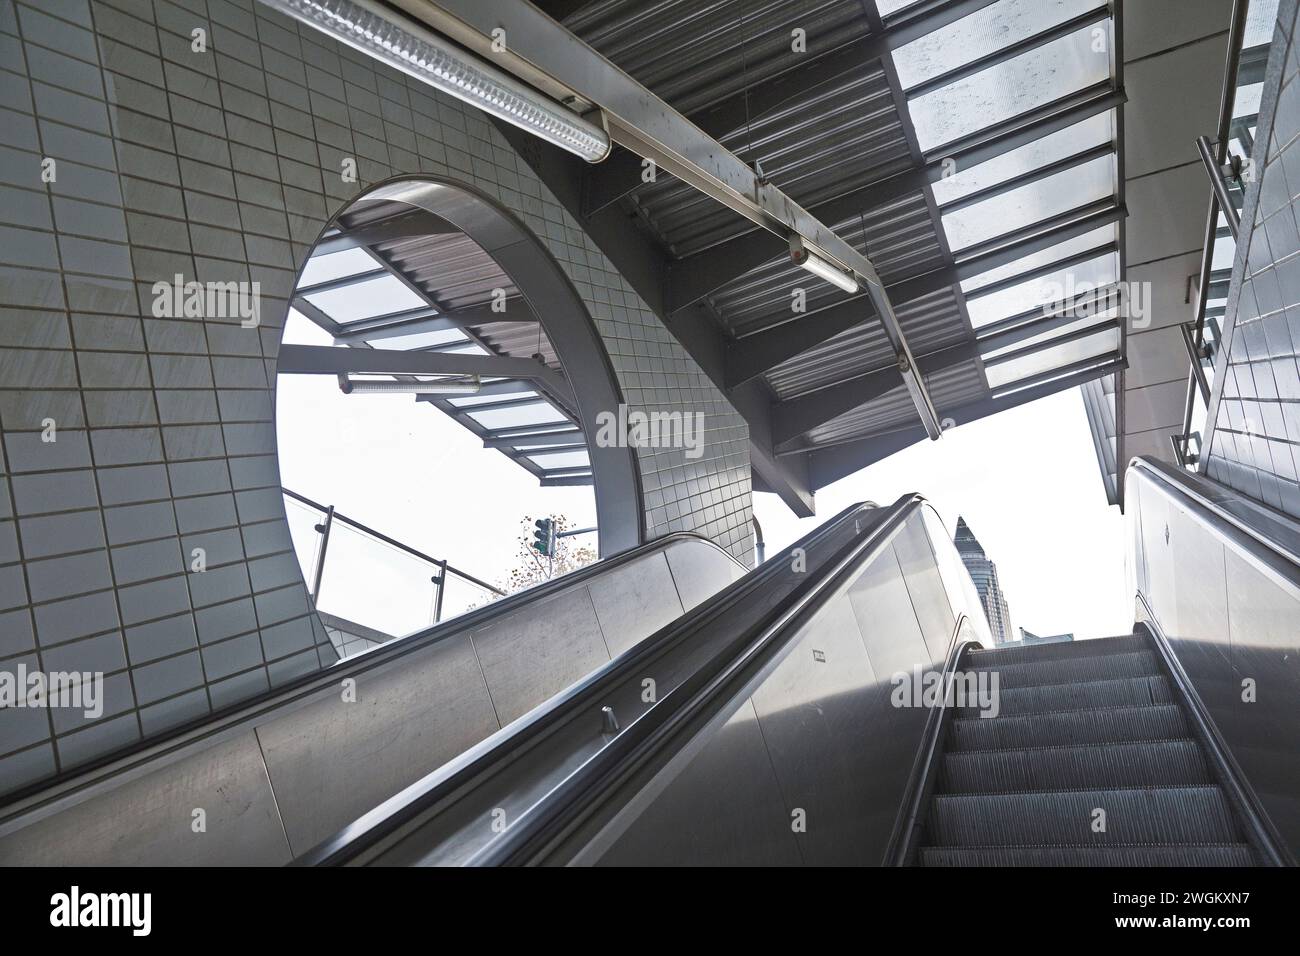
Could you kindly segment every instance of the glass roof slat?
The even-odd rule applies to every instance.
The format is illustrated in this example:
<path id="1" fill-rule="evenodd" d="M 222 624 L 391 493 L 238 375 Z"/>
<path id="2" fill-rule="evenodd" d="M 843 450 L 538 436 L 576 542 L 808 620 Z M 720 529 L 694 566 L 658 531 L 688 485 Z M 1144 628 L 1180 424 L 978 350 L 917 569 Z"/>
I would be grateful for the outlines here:
<path id="1" fill-rule="evenodd" d="M 307 296 L 307 300 L 338 322 L 344 325 L 386 314 L 428 305 L 423 299 L 392 275 L 384 275 L 343 287 Z"/>
<path id="2" fill-rule="evenodd" d="M 1088 117 L 1076 124 L 967 169 L 958 168 L 952 175 L 943 178 L 933 184 L 935 200 L 941 206 L 977 192 L 1005 183 L 1009 183 L 1036 170 L 1086 150 L 1113 141 L 1114 110 Z"/>
<path id="3" fill-rule="evenodd" d="M 1097 0 L 1001 0 L 994 4 L 938 29 L 894 51 L 893 56 L 900 82 L 904 90 L 958 68 L 1057 26 L 1098 7 Z"/>
<path id="4" fill-rule="evenodd" d="M 989 285 L 1069 259 L 1088 250 L 1117 241 L 1117 225 L 1113 223 L 1001 266 L 961 281 L 962 293 L 973 293 Z"/>
<path id="5" fill-rule="evenodd" d="M 985 70 L 909 101 L 908 106 L 921 150 L 927 152 L 1066 96 L 1110 79 L 1109 35 L 1103 49 L 1097 49 L 1090 26 L 994 65 Z"/>
<path id="6" fill-rule="evenodd" d="M 456 407 L 461 408 L 519 398 L 532 398 L 540 400 L 536 392 L 529 390 L 522 390 L 516 393 L 502 393 L 461 397 L 448 399 L 449 403 Z"/>
<path id="7" fill-rule="evenodd" d="M 414 350 L 452 343 L 468 341 L 462 332 L 457 329 L 442 330 L 410 333 L 405 335 L 394 335 L 367 341 L 375 348 L 382 349 Z"/>
<path id="8" fill-rule="evenodd" d="M 1079 295 L 1089 289 L 1095 289 L 1118 282 L 1118 255 L 1112 251 L 1090 261 L 1039 277 L 1035 277 L 1017 285 L 981 296 L 968 296 L 967 307 L 973 328 L 978 329 L 997 321 L 1041 307 L 1048 311 L 1051 305 L 1061 300 L 1062 296 Z"/>
<path id="9" fill-rule="evenodd" d="M 1067 212 L 1071 209 L 1113 196 L 1115 161 L 1114 155 L 1108 155 L 970 205 L 941 217 L 951 248 L 955 251 L 1013 233 L 1025 227 Z"/>
<path id="10" fill-rule="evenodd" d="M 534 453 L 527 456 L 534 464 L 545 470 L 585 468 L 590 467 L 590 460 L 587 450 L 574 450 L 565 452 L 543 453 Z"/>
<path id="11" fill-rule="evenodd" d="M 1119 313 L 1117 307 L 1087 315 L 1083 315 L 1065 325 L 1047 330 L 1017 342 L 981 353 L 981 358 L 986 359 L 997 358 L 1015 351 L 1048 342 L 1053 339 L 1096 325 L 1106 320 L 1118 317 Z"/>
<path id="12" fill-rule="evenodd" d="M 469 413 L 469 417 L 483 427 L 491 429 L 507 429 L 546 424 L 561 424 L 567 422 L 567 418 L 547 402 L 539 402 L 535 404 L 496 410 L 485 410 Z"/>
<path id="13" fill-rule="evenodd" d="M 986 373 L 990 387 L 995 390 L 1036 375 L 1047 373 L 1055 369 L 1063 369 L 1073 364 L 1095 358 L 1099 359 L 1117 350 L 1119 346 L 1119 329 L 1107 329 L 1089 337 L 1057 346 L 1001 364 L 987 367 Z"/>
<path id="14" fill-rule="evenodd" d="M 323 255 L 315 255 L 308 259 L 298 284 L 302 288 L 373 270 L 376 264 L 374 259 L 361 248 L 353 248 Z"/>

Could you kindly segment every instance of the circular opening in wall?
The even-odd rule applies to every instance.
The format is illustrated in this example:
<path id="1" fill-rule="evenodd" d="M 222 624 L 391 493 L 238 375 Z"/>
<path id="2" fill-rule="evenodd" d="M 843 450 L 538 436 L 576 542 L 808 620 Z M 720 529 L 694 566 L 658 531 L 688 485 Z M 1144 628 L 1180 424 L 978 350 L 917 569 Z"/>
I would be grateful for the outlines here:
<path id="1" fill-rule="evenodd" d="M 335 216 L 308 256 L 291 298 L 276 371 L 276 430 L 284 501 L 297 557 L 313 601 L 341 657 L 433 625 L 513 592 L 558 576 L 639 541 L 639 502 L 629 450 L 595 447 L 597 415 L 620 404 L 618 391 L 585 304 L 553 256 L 522 222 L 467 186 L 445 182 L 403 179 L 369 191 Z"/>

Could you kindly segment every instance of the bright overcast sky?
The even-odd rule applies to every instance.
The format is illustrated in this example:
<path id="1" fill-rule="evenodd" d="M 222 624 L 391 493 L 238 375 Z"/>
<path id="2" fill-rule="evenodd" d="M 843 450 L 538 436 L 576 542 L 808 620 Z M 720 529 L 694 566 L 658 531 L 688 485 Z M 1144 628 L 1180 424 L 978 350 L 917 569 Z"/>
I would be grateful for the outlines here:
<path id="1" fill-rule="evenodd" d="M 1043 635 L 1072 632 L 1079 638 L 1109 636 L 1131 632 L 1133 604 L 1125 589 L 1124 520 L 1117 507 L 1108 506 L 1080 391 L 1073 389 L 948 431 L 940 441 L 920 443 L 816 492 L 817 517 L 797 520 L 774 494 L 755 494 L 755 512 L 764 532 L 768 555 L 774 554 L 850 504 L 871 499 L 884 507 L 906 493 L 920 492 L 936 507 L 951 535 L 961 514 L 997 566 L 1015 626 Z"/>

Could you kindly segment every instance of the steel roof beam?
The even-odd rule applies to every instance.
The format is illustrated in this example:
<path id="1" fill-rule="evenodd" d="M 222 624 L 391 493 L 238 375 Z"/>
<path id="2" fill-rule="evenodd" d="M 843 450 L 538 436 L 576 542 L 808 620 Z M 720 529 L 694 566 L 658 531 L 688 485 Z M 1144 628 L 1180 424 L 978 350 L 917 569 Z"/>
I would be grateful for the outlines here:
<path id="1" fill-rule="evenodd" d="M 530 358 L 417 351 L 341 348 L 285 344 L 279 349 L 277 371 L 281 374 L 316 374 L 457 375 L 476 375 L 531 380 L 558 398 L 568 408 L 573 407 L 574 399 L 568 382 L 554 370 Z"/>

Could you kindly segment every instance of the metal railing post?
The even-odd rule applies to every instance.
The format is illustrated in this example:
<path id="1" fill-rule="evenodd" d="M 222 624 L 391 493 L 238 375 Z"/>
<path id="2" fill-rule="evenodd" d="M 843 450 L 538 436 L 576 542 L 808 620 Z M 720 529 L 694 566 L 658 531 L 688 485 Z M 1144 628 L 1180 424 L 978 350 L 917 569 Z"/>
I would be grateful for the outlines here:
<path id="1" fill-rule="evenodd" d="M 440 623 L 447 575 L 447 560 L 439 560 L 437 563 L 441 572 L 434 579 L 437 585 L 435 600 L 434 616 L 433 623 Z"/>
<path id="2" fill-rule="evenodd" d="M 324 521 L 314 526 L 316 531 L 322 535 L 314 575 L 314 581 L 311 596 L 314 604 L 318 604 L 318 600 L 320 591 L 328 544 L 332 527 L 335 506 L 331 505 L 325 509 Z"/>

